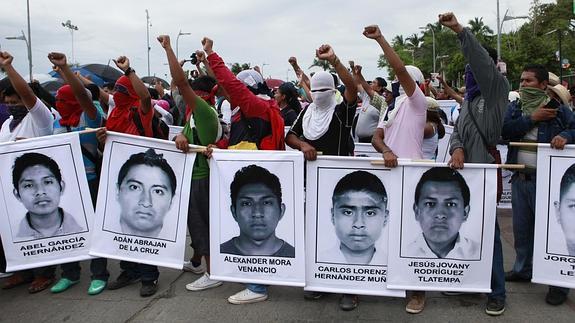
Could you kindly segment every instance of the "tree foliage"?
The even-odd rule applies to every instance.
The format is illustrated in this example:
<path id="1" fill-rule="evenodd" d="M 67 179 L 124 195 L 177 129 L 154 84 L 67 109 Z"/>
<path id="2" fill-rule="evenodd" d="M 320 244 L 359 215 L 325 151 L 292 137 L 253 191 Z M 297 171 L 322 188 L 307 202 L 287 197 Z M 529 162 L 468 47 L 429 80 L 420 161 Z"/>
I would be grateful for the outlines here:
<path id="1" fill-rule="evenodd" d="M 236 62 L 232 64 L 230 70 L 236 75 L 240 72 L 244 70 L 247 70 L 251 68 L 250 63 L 243 63 L 241 64 Z"/>

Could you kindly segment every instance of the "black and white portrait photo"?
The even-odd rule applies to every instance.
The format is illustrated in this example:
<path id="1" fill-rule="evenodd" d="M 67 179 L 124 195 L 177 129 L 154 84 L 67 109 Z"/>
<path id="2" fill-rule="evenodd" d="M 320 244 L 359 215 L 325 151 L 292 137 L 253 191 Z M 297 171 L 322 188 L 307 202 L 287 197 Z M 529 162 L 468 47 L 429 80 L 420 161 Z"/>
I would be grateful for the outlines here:
<path id="1" fill-rule="evenodd" d="M 402 256 L 418 258 L 431 258 L 467 260 L 480 259 L 480 243 L 476 237 L 468 236 L 461 228 L 468 220 L 470 213 L 470 189 L 462 175 L 457 171 L 447 167 L 432 167 L 423 174 L 415 187 L 413 209 L 413 215 L 419 226 L 419 235 L 402 249 Z"/>
<path id="2" fill-rule="evenodd" d="M 0 206 L 0 221 L 5 224 L 0 227 L 0 232 L 8 262 L 8 267 L 20 269 L 33 268 L 35 263 L 54 264 L 89 258 L 90 234 L 94 213 L 83 162 L 78 134 L 68 134 L 20 141 L 0 146 L 0 164 L 5 166 L 0 169 L 0 187 L 2 202 Z"/>
<path id="3" fill-rule="evenodd" d="M 187 217 L 192 171 L 196 153 L 184 153 L 177 149 L 172 142 L 111 132 L 107 132 L 98 197 L 94 232 L 98 236 L 90 251 L 90 255 L 181 269 L 185 247 Z"/>
<path id="4" fill-rule="evenodd" d="M 563 234 L 564 244 L 567 256 L 575 257 L 575 164 L 572 164 L 563 174 L 560 181 L 558 198 L 553 202 L 556 219 L 560 227 Z"/>
<path id="5" fill-rule="evenodd" d="M 364 265 L 384 265 L 387 260 L 387 248 L 375 246 L 382 236 L 390 214 L 387 207 L 388 197 L 385 187 L 380 179 L 372 173 L 361 170 L 355 170 L 341 177 L 333 189 L 330 212 L 331 226 L 318 226 L 318 237 L 326 236 L 325 230 L 334 230 L 337 239 L 329 249 L 318 252 L 317 256 L 318 262 Z"/>
<path id="6" fill-rule="evenodd" d="M 275 230 L 285 214 L 286 205 L 282 201 L 282 190 L 280 181 L 278 177 L 262 167 L 253 164 L 241 168 L 235 175 L 230 187 L 231 204 L 230 209 L 231 214 L 239 228 L 239 235 L 234 237 L 220 245 L 220 253 L 253 256 L 295 257 L 295 248 L 277 235 Z"/>
<path id="7" fill-rule="evenodd" d="M 210 163 L 210 235 L 211 265 L 210 278 L 218 280 L 304 287 L 305 279 L 303 184 L 303 154 L 298 151 L 214 150 Z"/>

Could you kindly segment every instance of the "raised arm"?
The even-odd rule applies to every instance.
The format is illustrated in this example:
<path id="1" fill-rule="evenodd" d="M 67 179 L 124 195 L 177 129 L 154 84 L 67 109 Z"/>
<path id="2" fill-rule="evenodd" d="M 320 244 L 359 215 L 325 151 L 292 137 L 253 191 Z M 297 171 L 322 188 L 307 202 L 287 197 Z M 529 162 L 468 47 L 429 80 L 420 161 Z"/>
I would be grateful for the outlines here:
<path id="1" fill-rule="evenodd" d="M 453 99 L 461 105 L 462 103 L 463 105 L 463 97 L 457 92 L 450 87 L 447 83 L 441 76 L 437 76 L 437 78 L 440 82 L 446 94 L 453 98 Z"/>
<path id="2" fill-rule="evenodd" d="M 0 67 L 3 68 L 16 92 L 21 99 L 23 103 L 26 107 L 29 110 L 35 106 L 37 98 L 33 91 L 27 83 L 22 77 L 14 68 L 12 64 L 14 58 L 10 53 L 6 52 L 0 52 Z"/>
<path id="3" fill-rule="evenodd" d="M 356 102 L 357 98 L 357 87 L 351 74 L 345 66 L 341 62 L 330 45 L 325 44 L 316 50 L 316 55 L 318 59 L 326 60 L 333 66 L 342 82 L 345 86 L 345 90 L 344 95 L 347 102 L 351 104 Z"/>
<path id="4" fill-rule="evenodd" d="M 69 84 L 78 103 L 89 119 L 94 120 L 97 115 L 97 110 L 92 101 L 80 79 L 76 77 L 68 65 L 67 62 L 66 56 L 61 53 L 53 52 L 48 54 L 48 58 L 52 64 L 58 68 L 59 72 L 67 83 Z"/>
<path id="5" fill-rule="evenodd" d="M 135 71 L 130 67 L 129 59 L 125 56 L 121 56 L 117 59 L 114 62 L 118 68 L 122 70 L 129 79 L 130 80 L 135 92 L 139 98 L 141 103 L 141 109 L 143 114 L 147 114 L 152 109 L 151 102 L 151 97 L 146 87 L 139 77 L 137 76 Z"/>
<path id="6" fill-rule="evenodd" d="M 367 93 L 371 100 L 372 97 L 373 98 L 375 92 L 367 82 L 363 76 L 362 73 L 362 66 L 358 65 L 354 65 L 353 71 L 354 73 L 353 75 L 355 80 L 358 87 L 361 86 L 362 89 Z"/>
<path id="7" fill-rule="evenodd" d="M 416 88 L 416 84 L 409 74 L 404 64 L 400 58 L 395 51 L 382 35 L 380 30 L 377 25 L 371 25 L 364 28 L 364 36 L 368 38 L 373 39 L 379 44 L 382 49 L 384 54 L 387 61 L 394 71 L 398 79 L 406 94 L 410 97 L 412 96 Z"/>

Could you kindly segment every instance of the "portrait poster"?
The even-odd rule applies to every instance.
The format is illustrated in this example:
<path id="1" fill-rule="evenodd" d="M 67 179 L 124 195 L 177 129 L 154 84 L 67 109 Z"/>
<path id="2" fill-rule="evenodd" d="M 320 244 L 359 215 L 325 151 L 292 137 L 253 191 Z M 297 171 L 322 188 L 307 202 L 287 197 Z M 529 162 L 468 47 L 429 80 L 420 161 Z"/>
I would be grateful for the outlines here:
<path id="1" fill-rule="evenodd" d="M 494 165 L 480 164 L 466 164 L 464 169 L 455 171 L 445 165 L 417 163 L 403 163 L 402 168 L 402 208 L 400 217 L 391 217 L 390 225 L 389 258 L 389 274 L 388 287 L 414 290 L 476 292 L 490 292 L 491 273 L 496 209 L 496 169 Z"/>
<path id="2" fill-rule="evenodd" d="M 445 125 L 444 126 L 445 130 L 445 134 L 443 138 L 439 139 L 438 143 L 436 163 L 441 163 L 448 162 L 450 159 L 449 148 L 449 144 L 451 136 L 453 132 L 453 126 Z"/>
<path id="3" fill-rule="evenodd" d="M 211 267 L 210 278 L 217 280 L 274 285 L 298 286 L 303 288 L 305 279 L 304 234 L 304 161 L 302 152 L 239 150 L 214 150 L 210 163 L 210 235 Z"/>
<path id="4" fill-rule="evenodd" d="M 452 111 L 457 110 L 455 109 L 460 109 L 460 105 L 457 101 L 453 99 L 448 99 L 450 100 L 436 100 L 439 104 L 440 109 L 447 115 L 448 119 L 448 120 L 451 124 L 453 122 L 452 117 Z"/>
<path id="5" fill-rule="evenodd" d="M 502 170 L 502 182 L 503 188 L 502 195 L 501 199 L 497 205 L 498 208 L 507 209 L 511 209 L 512 206 L 511 201 L 512 193 L 512 189 L 511 178 L 513 174 L 512 170 L 503 168 Z M 507 154 L 508 150 L 508 146 L 504 144 L 498 144 L 496 148 L 500 151 L 502 165 L 506 163 Z"/>
<path id="6" fill-rule="evenodd" d="M 192 152 L 186 154 L 177 149 L 173 142 L 151 138 L 135 136 L 112 132 L 107 132 L 94 225 L 94 242 L 90 251 L 90 255 L 179 269 L 183 267 L 186 242 L 187 218 L 192 169 L 196 154 Z"/>
<path id="7" fill-rule="evenodd" d="M 88 252 L 91 244 L 91 235 L 94 211 L 87 181 L 78 133 L 70 133 L 59 135 L 28 139 L 0 145 L 0 187 L 2 201 L 0 205 L 0 232 L 7 262 L 7 272 L 90 259 Z"/>
<path id="8" fill-rule="evenodd" d="M 537 152 L 537 186 L 534 245 L 532 281 L 541 284 L 571 288 L 575 288 L 575 146 L 568 146 L 563 150 L 552 149 L 549 145 L 540 145 Z"/>
<path id="9" fill-rule="evenodd" d="M 371 143 L 361 143 L 355 142 L 354 155 L 356 157 L 377 157 L 381 159 L 382 158 L 382 154 L 378 152 L 377 151 L 373 146 Z"/>
<path id="10" fill-rule="evenodd" d="M 319 156 L 316 162 L 307 162 L 306 209 L 306 290 L 338 293 L 405 297 L 405 291 L 387 289 L 387 263 L 389 218 L 399 215 L 401 208 L 401 171 L 397 169 L 390 169 L 383 166 L 372 166 L 371 161 L 381 159 L 375 158 L 366 158 Z"/>

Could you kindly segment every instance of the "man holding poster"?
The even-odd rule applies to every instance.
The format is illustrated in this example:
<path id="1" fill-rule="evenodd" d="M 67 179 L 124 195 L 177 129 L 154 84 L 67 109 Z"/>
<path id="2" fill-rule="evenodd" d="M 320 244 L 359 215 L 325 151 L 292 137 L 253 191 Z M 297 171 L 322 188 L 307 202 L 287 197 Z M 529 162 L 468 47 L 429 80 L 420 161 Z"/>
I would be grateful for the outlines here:
<path id="1" fill-rule="evenodd" d="M 508 108 L 505 117 L 502 133 L 503 140 L 537 143 L 550 143 L 551 148 L 562 150 L 566 144 L 571 144 L 575 142 L 575 121 L 572 110 L 563 104 L 553 105 L 553 101 L 548 95 L 546 91 L 549 80 L 549 73 L 543 65 L 531 64 L 524 67 L 521 77 L 520 90 L 520 99 L 511 103 Z M 506 273 L 506 281 L 529 282 L 532 276 L 537 178 L 536 180 L 537 160 L 537 149 L 529 147 L 514 147 L 510 146 L 508 151 L 507 162 L 523 164 L 527 167 L 523 170 L 516 171 L 512 177 L 512 199 L 513 221 L 514 245 L 516 253 L 516 259 L 512 270 Z M 569 289 L 560 287 L 550 286 L 545 299 L 549 305 L 560 305 L 566 301 Z"/>
<path id="2" fill-rule="evenodd" d="M 276 236 L 276 228 L 285 211 L 285 206 L 282 202 L 281 184 L 278 177 L 266 169 L 256 165 L 250 165 L 240 169 L 235 175 L 230 187 L 231 203 L 230 209 L 234 219 L 238 224 L 240 231 L 240 235 L 220 244 L 220 253 L 233 254 L 247 256 L 295 257 L 295 248 L 284 240 Z"/>

